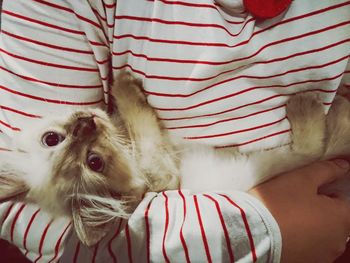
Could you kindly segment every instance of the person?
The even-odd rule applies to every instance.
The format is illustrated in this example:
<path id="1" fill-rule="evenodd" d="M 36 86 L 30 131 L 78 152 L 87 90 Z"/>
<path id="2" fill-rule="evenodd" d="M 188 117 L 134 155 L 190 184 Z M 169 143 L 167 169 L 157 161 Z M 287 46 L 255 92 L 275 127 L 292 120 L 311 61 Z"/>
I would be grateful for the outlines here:
<path id="1" fill-rule="evenodd" d="M 285 104 L 289 96 L 305 91 L 318 93 L 328 111 L 338 87 L 350 87 L 350 1 L 342 0 L 309 1 L 305 0 L 283 1 L 267 1 L 262 7 L 254 0 L 224 0 L 182 1 L 164 0 L 130 1 L 100 0 L 78 1 L 68 0 L 46 1 L 4 0 L 1 14 L 0 59 L 0 151 L 9 150 L 18 133 L 32 125 L 40 117 L 79 107 L 96 107 L 106 102 L 110 80 L 120 70 L 126 68 L 142 79 L 148 101 L 172 135 L 221 148 L 236 147 L 243 152 L 271 148 L 290 142 L 290 127 L 285 115 Z M 53 219 L 34 205 L 8 202 L 0 205 L 1 237 L 17 245 L 30 260 L 38 262 L 196 262 L 331 262 L 344 250 L 350 230 L 349 205 L 341 196 L 328 196 L 317 193 L 320 186 L 347 175 L 349 168 L 348 162 L 341 159 L 317 163 L 282 175 L 245 193 L 237 191 L 194 194 L 185 189 L 155 193 L 148 193 L 128 221 L 120 220 L 106 238 L 92 248 L 85 248 L 70 231 L 71 226 L 68 218 Z M 220 174 L 212 175 L 220 181 Z"/>

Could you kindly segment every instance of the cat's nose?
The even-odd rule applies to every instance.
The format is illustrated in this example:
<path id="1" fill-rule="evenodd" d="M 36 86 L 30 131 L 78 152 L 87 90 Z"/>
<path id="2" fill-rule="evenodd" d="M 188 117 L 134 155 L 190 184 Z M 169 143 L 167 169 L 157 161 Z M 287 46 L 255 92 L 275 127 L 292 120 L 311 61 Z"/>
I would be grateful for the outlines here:
<path id="1" fill-rule="evenodd" d="M 73 128 L 73 136 L 77 137 L 83 135 L 89 135 L 96 131 L 96 126 L 93 115 L 92 117 L 84 117 L 78 118 Z"/>

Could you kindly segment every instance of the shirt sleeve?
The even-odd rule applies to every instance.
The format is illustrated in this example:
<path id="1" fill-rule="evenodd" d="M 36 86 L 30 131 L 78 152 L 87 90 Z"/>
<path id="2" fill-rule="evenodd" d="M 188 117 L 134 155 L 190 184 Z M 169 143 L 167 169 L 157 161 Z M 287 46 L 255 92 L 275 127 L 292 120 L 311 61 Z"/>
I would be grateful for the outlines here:
<path id="1" fill-rule="evenodd" d="M 120 220 L 108 236 L 92 249 L 83 246 L 75 237 L 71 238 L 66 246 L 66 251 L 62 258 L 63 262 L 87 262 L 92 259 L 98 262 L 240 262 L 279 262 L 281 250 L 281 238 L 278 226 L 273 217 L 259 201 L 247 194 L 239 192 L 223 193 L 192 194 L 188 191 L 170 191 L 159 193 L 148 193 L 145 198 L 128 221 Z"/>

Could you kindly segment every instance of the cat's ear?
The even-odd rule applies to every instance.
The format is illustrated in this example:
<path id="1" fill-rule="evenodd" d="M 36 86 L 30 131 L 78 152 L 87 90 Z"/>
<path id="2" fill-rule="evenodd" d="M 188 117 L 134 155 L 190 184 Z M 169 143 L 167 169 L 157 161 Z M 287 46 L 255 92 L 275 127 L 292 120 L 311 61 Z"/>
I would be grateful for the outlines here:
<path id="1" fill-rule="evenodd" d="M 124 202 L 110 197 L 105 197 L 90 195 L 83 195 L 72 199 L 72 215 L 74 228 L 78 237 L 82 243 L 88 246 L 92 246 L 98 243 L 109 231 L 115 221 L 116 218 L 126 218 L 130 215 L 127 214 Z"/>
<path id="2" fill-rule="evenodd" d="M 18 200 L 23 198 L 29 190 L 28 186 L 22 178 L 23 178 L 23 176 L 20 171 L 17 170 L 6 165 L 2 165 L 2 167 L 0 167 L 0 202 L 3 202 L 11 200 Z"/>

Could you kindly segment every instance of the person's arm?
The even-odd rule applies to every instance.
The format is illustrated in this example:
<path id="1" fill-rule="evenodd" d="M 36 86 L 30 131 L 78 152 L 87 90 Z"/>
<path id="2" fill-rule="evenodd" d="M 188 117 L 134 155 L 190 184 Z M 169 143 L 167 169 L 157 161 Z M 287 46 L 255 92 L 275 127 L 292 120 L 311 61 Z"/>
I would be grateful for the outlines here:
<path id="1" fill-rule="evenodd" d="M 261 200 L 274 216 L 280 227 L 282 235 L 282 254 L 281 261 L 294 263 L 301 262 L 332 262 L 344 252 L 350 232 L 350 203 L 342 193 L 332 193 L 328 196 L 320 193 L 320 187 L 342 178 L 349 176 L 349 163 L 344 160 L 335 160 L 316 163 L 306 167 L 287 173 L 268 182 L 253 188 L 249 193 Z"/>

